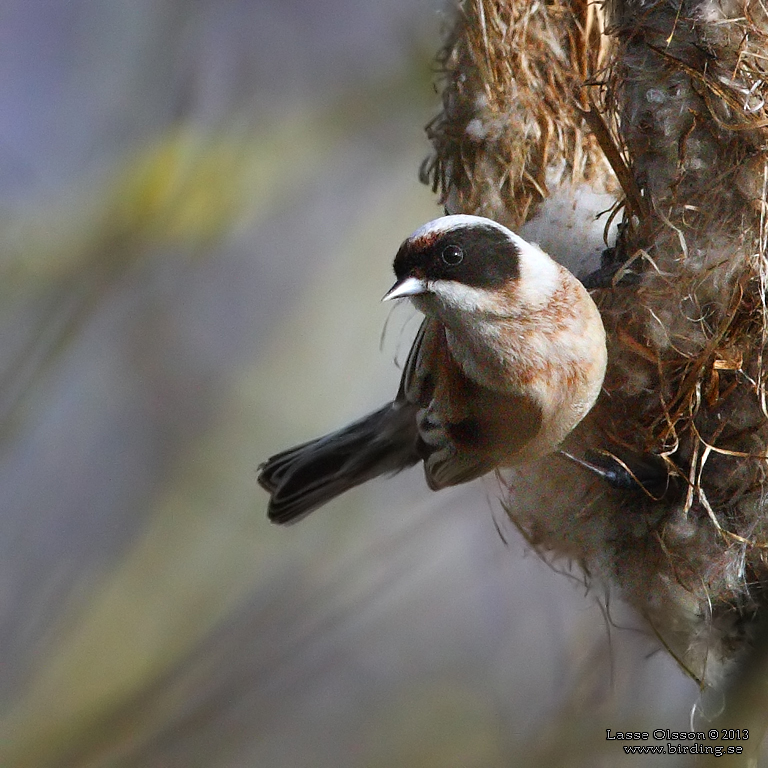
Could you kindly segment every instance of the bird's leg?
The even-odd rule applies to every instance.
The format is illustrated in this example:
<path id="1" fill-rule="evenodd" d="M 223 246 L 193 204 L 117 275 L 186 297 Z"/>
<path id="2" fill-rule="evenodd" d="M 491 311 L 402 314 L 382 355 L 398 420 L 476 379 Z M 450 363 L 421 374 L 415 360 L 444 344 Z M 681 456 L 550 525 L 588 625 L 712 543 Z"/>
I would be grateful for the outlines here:
<path id="1" fill-rule="evenodd" d="M 625 262 L 620 258 L 617 247 L 608 247 L 601 253 L 601 263 L 600 267 L 587 275 L 579 278 L 585 288 L 589 290 L 612 287 L 616 285 L 626 286 L 636 284 L 640 279 L 640 274 L 633 270 L 627 269 L 616 282 L 616 274 L 625 266 Z"/>
<path id="2" fill-rule="evenodd" d="M 640 491 L 655 499 L 663 497 L 674 483 L 676 475 L 664 460 L 657 456 L 649 454 L 643 456 L 619 457 L 607 451 L 586 450 L 584 458 L 579 458 L 561 448 L 558 453 L 562 456 L 597 475 L 614 488 L 629 491 Z"/>

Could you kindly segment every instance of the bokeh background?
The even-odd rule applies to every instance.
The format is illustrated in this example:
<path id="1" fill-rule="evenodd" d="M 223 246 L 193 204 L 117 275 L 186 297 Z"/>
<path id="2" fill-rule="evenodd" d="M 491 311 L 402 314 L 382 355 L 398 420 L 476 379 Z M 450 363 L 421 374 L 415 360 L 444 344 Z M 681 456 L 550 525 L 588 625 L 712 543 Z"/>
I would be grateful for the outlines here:
<path id="1" fill-rule="evenodd" d="M 289 530 L 269 525 L 255 468 L 271 453 L 356 417 L 392 396 L 417 318 L 406 306 L 392 310 L 378 301 L 392 281 L 391 259 L 404 236 L 441 212 L 431 191 L 418 183 L 418 167 L 430 150 L 422 128 L 440 107 L 433 59 L 451 11 L 442 0 L 0 0 L 0 504 L 0 765 L 26 768 L 308 766 L 316 768 L 673 765 L 672 757 L 625 758 L 604 729 L 686 729 L 708 717 L 695 688 L 618 598 L 597 587 L 587 591 L 577 569 L 545 563 L 530 552 L 502 511 L 492 479 L 431 495 L 417 469 L 354 491 Z M 539 241 L 577 230 L 588 215 L 567 201 L 558 220 L 543 218 L 531 230 Z"/>

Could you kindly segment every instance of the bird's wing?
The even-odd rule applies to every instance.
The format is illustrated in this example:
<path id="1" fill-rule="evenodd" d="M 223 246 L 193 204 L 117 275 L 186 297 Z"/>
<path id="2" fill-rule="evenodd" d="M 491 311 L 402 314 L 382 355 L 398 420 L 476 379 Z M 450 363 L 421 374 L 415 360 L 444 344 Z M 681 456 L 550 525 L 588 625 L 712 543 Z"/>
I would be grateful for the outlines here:
<path id="1" fill-rule="evenodd" d="M 426 318 L 421 325 L 404 367 L 398 398 L 418 406 L 417 420 L 419 437 L 417 449 L 423 460 L 428 484 L 434 490 L 464 482 L 486 474 L 500 465 L 509 462 L 539 431 L 541 424 L 541 411 L 530 398 L 490 389 L 480 385 L 468 378 L 453 358 L 448 347 L 443 326 L 437 320 Z"/>
<path id="2" fill-rule="evenodd" d="M 432 358 L 437 322 L 425 317 L 419 328 L 404 365 L 396 401 L 407 402 L 416 405 L 422 405 L 428 403 L 434 390 L 434 380 L 428 367 L 421 360 L 427 361 Z"/>

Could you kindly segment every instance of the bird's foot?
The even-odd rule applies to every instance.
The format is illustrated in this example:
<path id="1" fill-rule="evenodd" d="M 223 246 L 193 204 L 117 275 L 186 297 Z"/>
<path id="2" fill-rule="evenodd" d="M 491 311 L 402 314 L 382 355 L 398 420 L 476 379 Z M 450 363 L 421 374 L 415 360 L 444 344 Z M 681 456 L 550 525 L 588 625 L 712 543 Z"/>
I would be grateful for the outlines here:
<path id="1" fill-rule="evenodd" d="M 612 487 L 619 490 L 642 492 L 654 499 L 659 500 L 676 484 L 677 475 L 667 462 L 659 456 L 648 454 L 641 456 L 619 456 L 608 451 L 587 450 L 582 459 L 561 449 L 558 453 L 569 460 L 599 476 Z"/>

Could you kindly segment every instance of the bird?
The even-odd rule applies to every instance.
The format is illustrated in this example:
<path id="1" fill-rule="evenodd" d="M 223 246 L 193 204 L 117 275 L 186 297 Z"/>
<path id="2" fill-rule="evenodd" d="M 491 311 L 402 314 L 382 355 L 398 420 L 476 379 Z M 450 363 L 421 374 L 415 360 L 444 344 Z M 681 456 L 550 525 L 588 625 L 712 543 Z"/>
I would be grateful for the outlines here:
<path id="1" fill-rule="evenodd" d="M 551 454 L 592 408 L 600 393 L 607 364 L 606 337 L 599 310 L 580 281 L 541 249 L 499 223 L 481 216 L 453 213 L 428 222 L 405 239 L 396 254 L 393 267 L 397 280 L 381 300 L 409 300 L 424 316 L 402 370 L 398 391 L 392 402 L 334 432 L 278 453 L 259 466 L 258 482 L 269 493 L 268 518 L 276 524 L 292 524 L 348 490 L 380 475 L 391 475 L 422 462 L 427 485 L 432 491 L 467 482 L 501 468 L 512 467 Z"/>

